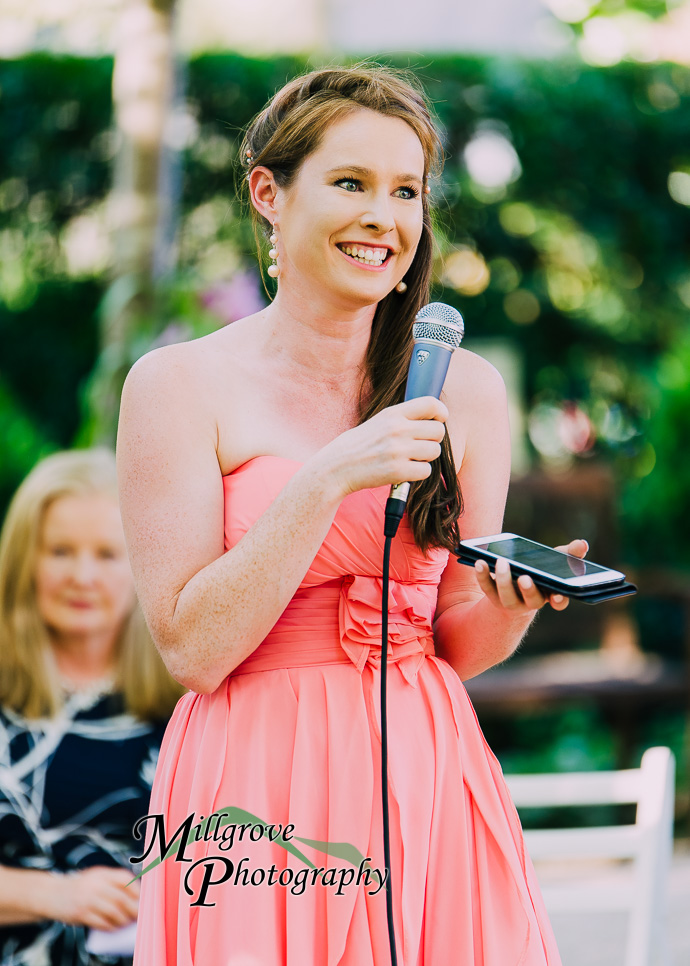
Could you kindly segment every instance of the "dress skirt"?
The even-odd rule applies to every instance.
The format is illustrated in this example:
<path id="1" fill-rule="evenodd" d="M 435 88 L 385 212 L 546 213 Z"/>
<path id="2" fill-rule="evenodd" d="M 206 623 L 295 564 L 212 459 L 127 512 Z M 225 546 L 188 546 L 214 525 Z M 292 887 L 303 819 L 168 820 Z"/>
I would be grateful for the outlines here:
<path id="1" fill-rule="evenodd" d="M 178 831 L 177 850 L 143 875 L 135 966 L 387 966 L 390 962 L 382 836 L 380 702 L 380 513 L 386 494 L 385 487 L 348 496 L 304 582 L 269 636 L 211 695 L 186 694 L 179 703 L 164 737 L 150 808 L 145 846 L 159 836 L 143 865 L 151 863 Z M 434 654 L 431 629 L 439 577 L 448 559 L 445 550 L 423 556 L 403 525 L 392 552 L 388 662 L 388 781 L 391 845 L 390 878 L 399 966 L 560 966 L 559 955 L 500 765 L 487 745 L 464 686 L 452 668 Z M 294 462 L 263 456 L 226 478 L 226 546 L 239 540 L 294 471 Z"/>

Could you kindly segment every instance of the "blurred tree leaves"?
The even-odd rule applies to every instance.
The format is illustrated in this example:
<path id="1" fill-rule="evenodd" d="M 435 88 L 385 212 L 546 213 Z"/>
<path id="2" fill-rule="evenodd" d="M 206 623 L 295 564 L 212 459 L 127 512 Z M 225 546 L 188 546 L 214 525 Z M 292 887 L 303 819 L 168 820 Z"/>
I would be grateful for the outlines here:
<path id="1" fill-rule="evenodd" d="M 648 550 L 668 562 L 687 562 L 690 525 L 680 506 L 690 481 L 690 450 L 678 442 L 684 438 L 689 359 L 683 341 L 690 305 L 689 214 L 682 177 L 690 171 L 690 70 L 666 64 L 589 68 L 573 60 L 532 63 L 485 58 L 445 57 L 411 68 L 434 102 L 444 134 L 447 162 L 441 182 L 433 186 L 439 242 L 434 298 L 456 305 L 465 315 L 469 337 L 502 337 L 517 345 L 525 362 L 526 400 L 534 424 L 535 456 L 547 460 L 538 444 L 553 413 L 590 426 L 567 458 L 613 460 L 624 488 L 625 533 L 630 534 L 630 553 L 640 546 L 650 513 L 669 537 L 663 547 Z M 117 137 L 111 126 L 110 62 L 36 57 L 0 64 L 0 129 L 5 147 L 0 158 L 0 380 L 0 415 L 16 405 L 31 424 L 32 447 L 67 445 L 77 437 L 79 396 L 96 357 L 98 301 L 106 286 L 110 262 L 105 202 Z M 184 190 L 178 236 L 179 274 L 161 289 L 156 318 L 144 318 L 137 341 L 126 349 L 133 359 L 156 341 L 192 336 L 236 315 L 222 291 L 238 274 L 256 278 L 256 254 L 250 223 L 235 195 L 236 153 L 243 127 L 279 86 L 309 66 L 299 58 L 251 59 L 221 54 L 200 56 L 188 65 L 187 103 L 174 135 L 184 151 Z M 18 482 L 19 462 L 0 460 L 0 487 Z M 679 188 L 672 198 L 669 177 L 675 172 Z"/>
<path id="2" fill-rule="evenodd" d="M 0 498 L 3 508 L 13 489 L 40 456 L 53 449 L 70 446 L 80 425 L 80 383 L 96 362 L 98 351 L 97 309 L 101 298 L 108 261 L 108 241 L 103 212 L 116 136 L 110 127 L 110 61 L 33 55 L 17 61 L 0 61 L 0 276 Z"/>

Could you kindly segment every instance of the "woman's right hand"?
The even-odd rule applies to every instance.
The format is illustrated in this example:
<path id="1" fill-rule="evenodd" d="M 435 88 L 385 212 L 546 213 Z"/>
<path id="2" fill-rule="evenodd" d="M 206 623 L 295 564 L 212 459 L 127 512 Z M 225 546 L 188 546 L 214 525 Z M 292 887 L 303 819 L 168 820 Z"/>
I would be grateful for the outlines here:
<path id="1" fill-rule="evenodd" d="M 127 885 L 132 879 L 132 873 L 125 869 L 99 866 L 80 871 L 51 877 L 54 882 L 46 911 L 46 917 L 70 924 L 108 931 L 123 927 L 136 920 L 140 887 L 138 882 Z"/>
<path id="2" fill-rule="evenodd" d="M 321 466 L 333 477 L 343 496 L 359 490 L 385 485 L 426 479 L 431 473 L 431 462 L 440 456 L 442 440 L 445 434 L 445 423 L 449 415 L 446 406 L 434 397 L 424 396 L 386 408 L 363 423 L 343 433 L 317 453 L 309 462 Z"/>

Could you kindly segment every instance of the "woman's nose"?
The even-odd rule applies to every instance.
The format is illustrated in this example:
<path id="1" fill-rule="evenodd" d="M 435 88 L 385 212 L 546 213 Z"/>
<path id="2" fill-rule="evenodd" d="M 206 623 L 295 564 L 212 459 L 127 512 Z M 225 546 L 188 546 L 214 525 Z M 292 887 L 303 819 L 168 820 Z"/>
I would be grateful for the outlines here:
<path id="1" fill-rule="evenodd" d="M 387 192 L 372 192 L 367 197 L 368 203 L 365 210 L 362 214 L 360 221 L 362 227 L 369 229 L 373 229 L 381 233 L 387 232 L 391 230 L 395 227 L 395 221 L 393 217 L 390 201 Z"/>
<path id="2" fill-rule="evenodd" d="M 93 582 L 97 579 L 98 571 L 97 562 L 93 554 L 83 553 L 77 555 L 73 560 L 72 576 L 75 581 L 81 584 L 88 584 Z"/>

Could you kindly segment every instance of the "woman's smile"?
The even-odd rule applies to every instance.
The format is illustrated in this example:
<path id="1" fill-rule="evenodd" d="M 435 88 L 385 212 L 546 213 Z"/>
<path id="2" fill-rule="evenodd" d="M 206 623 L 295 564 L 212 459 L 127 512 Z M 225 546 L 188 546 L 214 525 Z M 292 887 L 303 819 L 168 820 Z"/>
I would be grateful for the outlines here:
<path id="1" fill-rule="evenodd" d="M 281 298 L 297 290 L 313 304 L 315 294 L 319 302 L 328 297 L 368 306 L 386 296 L 407 272 L 413 260 L 422 231 L 423 211 L 424 151 L 416 133 L 405 121 L 360 108 L 329 125 L 318 149 L 306 158 L 291 188 L 279 191 L 275 211 Z"/>
<path id="2" fill-rule="evenodd" d="M 367 243 L 346 242 L 336 244 L 339 250 L 348 260 L 362 268 L 370 270 L 384 270 L 392 253 L 388 247 L 382 247 Z"/>

